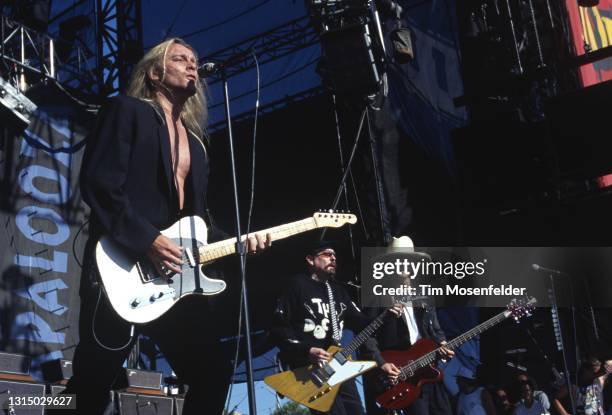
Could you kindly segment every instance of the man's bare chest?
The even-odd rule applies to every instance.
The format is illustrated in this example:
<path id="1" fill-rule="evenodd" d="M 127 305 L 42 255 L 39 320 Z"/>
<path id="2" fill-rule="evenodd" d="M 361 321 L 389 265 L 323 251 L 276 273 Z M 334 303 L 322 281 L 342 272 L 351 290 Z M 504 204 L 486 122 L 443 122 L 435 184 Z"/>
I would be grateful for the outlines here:
<path id="1" fill-rule="evenodd" d="M 173 172 L 176 178 L 182 183 L 189 172 L 191 160 L 189 143 L 187 133 L 184 128 L 171 128 L 169 131 L 169 137 L 171 153 L 171 159 Z"/>

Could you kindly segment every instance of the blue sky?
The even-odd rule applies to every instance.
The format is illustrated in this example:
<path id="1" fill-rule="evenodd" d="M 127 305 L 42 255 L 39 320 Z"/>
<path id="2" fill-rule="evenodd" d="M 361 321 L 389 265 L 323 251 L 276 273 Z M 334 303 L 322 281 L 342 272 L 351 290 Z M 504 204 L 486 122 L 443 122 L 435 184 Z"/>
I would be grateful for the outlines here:
<path id="1" fill-rule="evenodd" d="M 306 14 L 303 1 L 271 0 L 228 0 L 221 2 L 182 0 L 171 2 L 156 0 L 143 0 L 143 32 L 145 46 L 150 46 L 162 40 L 165 36 L 182 36 L 225 22 L 225 23 L 199 34 L 185 37 L 187 41 L 193 45 L 201 56 L 205 56 L 281 25 Z M 315 45 L 260 67 L 261 85 L 276 82 L 261 90 L 261 105 L 278 100 L 286 95 L 291 95 L 319 84 L 320 80 L 314 71 L 314 64 L 305 66 L 319 56 L 319 46 Z M 232 97 L 238 96 L 255 89 L 257 84 L 256 70 L 252 70 L 230 79 L 229 90 Z M 210 121 L 213 123 L 223 118 L 223 96 L 219 83 L 210 89 Z M 252 93 L 232 102 L 231 106 L 233 114 L 240 114 L 254 109 L 256 94 Z M 280 81 L 275 81 L 303 66 L 307 67 Z"/>
<path id="2" fill-rule="evenodd" d="M 222 2 L 194 0 L 142 0 L 143 37 L 145 50 L 168 37 L 184 37 L 197 51 L 202 58 L 224 48 L 235 44 L 306 15 L 304 2 L 295 0 L 226 0 Z M 293 95 L 320 84 L 320 80 L 315 71 L 315 61 L 320 53 L 318 44 L 261 66 L 260 71 L 260 85 L 270 85 L 262 88 L 260 101 L 261 105 L 278 100 L 287 95 Z M 254 69 L 230 79 L 229 89 L 231 97 L 243 96 L 232 101 L 232 114 L 240 114 L 254 109 L 256 96 L 255 92 L 244 94 L 256 89 L 257 81 L 256 71 Z M 210 123 L 221 121 L 224 117 L 222 90 L 218 84 L 210 89 Z M 81 14 L 88 15 L 91 21 L 95 21 L 93 10 L 94 0 L 84 2 L 51 24 L 49 31 L 53 35 L 58 35 L 58 24 L 65 19 Z M 73 0 L 59 0 L 52 2 L 51 18 L 77 2 Z M 86 42 L 95 51 L 93 25 Z"/>

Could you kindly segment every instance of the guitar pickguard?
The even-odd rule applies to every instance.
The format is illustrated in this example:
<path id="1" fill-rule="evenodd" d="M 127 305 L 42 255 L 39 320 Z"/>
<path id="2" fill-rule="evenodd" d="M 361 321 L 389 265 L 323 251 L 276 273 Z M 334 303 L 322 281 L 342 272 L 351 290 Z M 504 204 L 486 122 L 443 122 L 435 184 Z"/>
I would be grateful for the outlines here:
<path id="1" fill-rule="evenodd" d="M 347 361 L 342 365 L 337 361 L 334 358 L 329 364 L 334 371 L 334 374 L 328 379 L 327 384 L 330 386 L 334 386 L 354 377 L 358 376 L 367 371 L 376 367 L 376 363 L 372 361 Z"/>

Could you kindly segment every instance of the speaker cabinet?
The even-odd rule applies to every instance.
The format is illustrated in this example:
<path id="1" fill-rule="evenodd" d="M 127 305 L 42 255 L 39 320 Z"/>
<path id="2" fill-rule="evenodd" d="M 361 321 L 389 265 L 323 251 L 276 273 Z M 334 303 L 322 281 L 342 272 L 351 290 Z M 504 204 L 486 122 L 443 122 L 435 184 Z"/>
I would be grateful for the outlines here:
<path id="1" fill-rule="evenodd" d="M 115 384 L 115 389 L 134 388 L 150 389 L 159 391 L 161 390 L 162 378 L 163 374 L 161 372 L 147 371 L 127 368 L 122 371 Z"/>
<path id="2" fill-rule="evenodd" d="M 170 397 L 162 397 L 145 395 L 141 394 L 123 393 L 119 392 L 118 397 L 119 415 L 173 415 L 174 400 Z"/>
<path id="3" fill-rule="evenodd" d="M 29 357 L 22 355 L 10 353 L 0 352 L 0 372 L 5 373 L 28 375 L 30 368 L 31 360 Z"/>
<path id="4" fill-rule="evenodd" d="M 9 397 L 39 396 L 44 398 L 45 394 L 45 385 L 41 384 L 7 381 L 0 381 L 0 411 L 5 411 L 0 413 L 5 413 L 17 415 L 43 415 L 43 407 L 33 408 L 22 408 L 18 406 L 9 407 Z"/>

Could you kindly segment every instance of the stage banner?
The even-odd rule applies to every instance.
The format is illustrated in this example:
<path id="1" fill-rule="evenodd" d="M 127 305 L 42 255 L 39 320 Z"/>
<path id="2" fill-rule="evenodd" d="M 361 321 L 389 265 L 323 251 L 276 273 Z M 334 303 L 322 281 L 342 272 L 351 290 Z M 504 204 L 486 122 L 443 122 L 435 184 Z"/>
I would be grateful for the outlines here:
<path id="1" fill-rule="evenodd" d="M 0 212 L 1 234 L 0 249 L 3 254 L 0 260 L 0 350 L 32 356 L 32 375 L 40 377 L 39 368 L 42 362 L 60 358 L 71 359 L 78 339 L 79 284 L 83 250 L 87 235 L 83 231 L 87 212 L 80 195 L 78 178 L 86 134 L 93 116 L 52 85 L 28 91 L 28 97 L 39 106 L 26 130 L 10 133 L 10 120 L 3 120 L 4 133 L 0 145 L 0 182 L 2 186 Z"/>
<path id="2" fill-rule="evenodd" d="M 612 0 L 599 0 L 599 5 L 592 7 L 580 7 L 575 0 L 566 0 L 567 7 L 574 43 L 574 48 L 577 56 L 582 55 L 588 52 L 597 50 L 611 46 L 612 42 Z M 588 86 L 612 79 L 612 57 L 611 57 L 586 65 L 581 66 L 580 70 L 583 86 Z"/>

